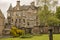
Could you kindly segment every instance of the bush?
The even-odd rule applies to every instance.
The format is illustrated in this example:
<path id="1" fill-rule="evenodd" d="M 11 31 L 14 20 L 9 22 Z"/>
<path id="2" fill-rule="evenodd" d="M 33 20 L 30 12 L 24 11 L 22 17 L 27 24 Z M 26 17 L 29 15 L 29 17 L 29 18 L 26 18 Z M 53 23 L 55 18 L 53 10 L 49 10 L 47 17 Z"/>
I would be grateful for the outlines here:
<path id="1" fill-rule="evenodd" d="M 17 37 L 21 35 L 24 35 L 25 33 L 25 31 L 17 28 L 16 27 L 12 27 L 10 31 L 11 35 L 15 37 Z"/>
<path id="2" fill-rule="evenodd" d="M 20 35 L 24 35 L 25 33 L 25 31 L 20 29 L 16 30 L 16 33 Z"/>

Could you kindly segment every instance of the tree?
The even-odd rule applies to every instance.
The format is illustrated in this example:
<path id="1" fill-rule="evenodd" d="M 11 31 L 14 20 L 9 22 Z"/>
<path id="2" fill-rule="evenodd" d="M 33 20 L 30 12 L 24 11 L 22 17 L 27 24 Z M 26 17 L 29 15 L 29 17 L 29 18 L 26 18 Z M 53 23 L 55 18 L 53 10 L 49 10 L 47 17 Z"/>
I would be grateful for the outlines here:
<path id="1" fill-rule="evenodd" d="M 48 20 L 47 19 L 51 16 L 51 12 L 48 10 L 48 6 L 46 5 L 44 5 L 44 9 L 42 10 L 38 10 L 38 15 L 40 19 L 40 23 L 46 25 Z"/>
<path id="2" fill-rule="evenodd" d="M 42 4 L 43 5 L 47 5 L 50 6 L 48 5 L 56 6 L 56 5 L 58 2 L 58 0 L 36 0 L 37 4 L 38 5 Z"/>
<path id="3" fill-rule="evenodd" d="M 37 4 L 37 5 L 42 6 L 46 5 L 50 8 L 47 8 L 53 11 L 55 11 L 57 9 L 55 9 L 58 3 L 58 0 L 36 0 Z M 53 7 L 53 10 L 52 9 Z"/>
<path id="4" fill-rule="evenodd" d="M 56 16 L 52 16 L 48 18 L 48 25 L 51 26 L 59 26 L 60 25 L 60 21 Z"/>
<path id="5" fill-rule="evenodd" d="M 55 14 L 58 19 L 60 19 L 60 7 L 57 7 L 56 10 L 56 14 Z"/>
<path id="6" fill-rule="evenodd" d="M 44 9 L 42 10 L 39 9 L 38 11 L 38 15 L 40 19 L 40 25 L 44 24 L 42 25 L 47 26 L 55 26 L 53 25 L 57 26 L 59 23 L 60 25 L 60 21 L 53 12 L 52 14 L 51 11 L 48 10 L 48 6 L 44 5 Z"/>
<path id="7" fill-rule="evenodd" d="M 56 22 L 53 21 L 59 21 L 55 16 L 54 18 L 54 14 L 55 13 L 51 12 L 51 7 L 54 8 L 58 2 L 57 0 L 38 0 L 37 3 L 41 2 L 40 3 L 39 5 L 42 4 L 44 4 L 40 7 L 44 8 L 40 10 L 39 8 L 38 10 L 38 14 L 40 19 L 40 23 L 46 25 L 48 25 L 48 27 L 51 21 L 51 24 Z M 55 18 L 57 20 L 54 20 Z M 50 8 L 50 12 L 49 10 Z M 53 17 L 54 19 L 52 19 Z"/>

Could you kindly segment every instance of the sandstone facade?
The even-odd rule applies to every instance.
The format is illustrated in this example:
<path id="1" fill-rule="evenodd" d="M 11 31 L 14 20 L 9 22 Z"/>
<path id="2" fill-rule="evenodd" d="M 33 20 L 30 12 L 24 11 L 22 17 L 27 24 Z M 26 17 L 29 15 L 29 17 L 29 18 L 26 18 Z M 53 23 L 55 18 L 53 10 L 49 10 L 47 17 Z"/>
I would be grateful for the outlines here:
<path id="1" fill-rule="evenodd" d="M 22 27 L 26 28 L 26 30 L 30 29 L 29 33 L 31 31 L 33 30 L 30 30 L 36 26 L 39 26 L 39 19 L 37 13 L 38 7 L 36 7 L 34 2 L 31 3 L 31 5 L 25 5 L 21 6 L 20 3 L 20 1 L 17 1 L 17 3 L 15 7 L 12 7 L 11 3 L 10 6 L 8 10 L 7 11 L 7 19 L 9 27 L 8 28 L 9 30 L 12 26 L 16 26 L 18 28 L 24 28 Z"/>
<path id="2" fill-rule="evenodd" d="M 49 27 L 47 27 L 43 25 L 41 27 L 40 22 L 38 17 L 38 13 L 37 15 L 39 7 L 36 7 L 34 2 L 31 3 L 31 5 L 25 5 L 21 6 L 20 3 L 20 1 L 17 1 L 17 3 L 15 7 L 14 6 L 13 8 L 11 3 L 10 6 L 8 10 L 7 11 L 7 24 L 5 26 L 5 34 L 7 31 L 7 34 L 11 33 L 9 31 L 13 25 L 14 26 L 15 26 L 20 29 L 23 29 L 27 32 L 25 33 L 30 33 L 33 34 L 31 33 L 36 34 L 45 33 L 49 33 L 48 29 L 49 31 Z M 60 27 L 57 27 L 53 26 L 52 29 L 53 29 L 53 33 L 60 33 Z M 44 6 L 44 8 L 40 8 L 40 10 L 44 10 L 42 9 L 46 8 L 47 11 L 48 7 L 46 6 Z"/>
<path id="3" fill-rule="evenodd" d="M 2 35 L 4 27 L 4 19 L 5 19 L 3 14 L 2 13 L 0 9 L 0 37 Z"/>

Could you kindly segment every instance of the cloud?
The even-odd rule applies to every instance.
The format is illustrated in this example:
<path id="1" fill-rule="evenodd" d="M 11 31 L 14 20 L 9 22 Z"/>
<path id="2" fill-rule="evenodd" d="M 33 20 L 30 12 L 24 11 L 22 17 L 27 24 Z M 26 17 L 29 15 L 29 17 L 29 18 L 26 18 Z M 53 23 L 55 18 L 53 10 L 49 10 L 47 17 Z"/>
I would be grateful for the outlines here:
<path id="1" fill-rule="evenodd" d="M 8 2 L 3 2 L 5 3 L 1 2 L 0 3 L 0 8 L 2 11 L 3 15 L 4 13 L 5 18 L 7 14 L 6 11 L 9 5 Z"/>
<path id="2" fill-rule="evenodd" d="M 28 5 L 34 0 L 21 0 L 21 4 L 24 5 L 22 4 Z"/>

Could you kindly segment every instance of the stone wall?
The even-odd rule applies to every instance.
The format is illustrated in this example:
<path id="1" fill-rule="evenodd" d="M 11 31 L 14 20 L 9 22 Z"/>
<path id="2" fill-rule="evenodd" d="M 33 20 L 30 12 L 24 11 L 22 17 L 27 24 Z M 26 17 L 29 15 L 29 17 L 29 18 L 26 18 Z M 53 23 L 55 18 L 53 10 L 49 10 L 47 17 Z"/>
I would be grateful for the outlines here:
<path id="1" fill-rule="evenodd" d="M 1 11 L 0 9 L 0 35 L 1 37 L 4 27 L 4 16 Z"/>

